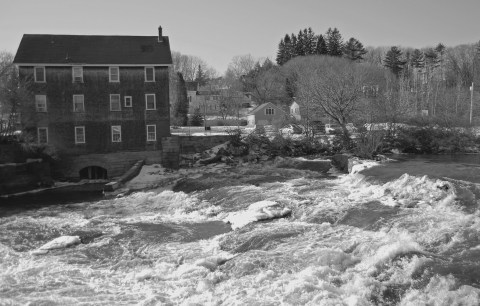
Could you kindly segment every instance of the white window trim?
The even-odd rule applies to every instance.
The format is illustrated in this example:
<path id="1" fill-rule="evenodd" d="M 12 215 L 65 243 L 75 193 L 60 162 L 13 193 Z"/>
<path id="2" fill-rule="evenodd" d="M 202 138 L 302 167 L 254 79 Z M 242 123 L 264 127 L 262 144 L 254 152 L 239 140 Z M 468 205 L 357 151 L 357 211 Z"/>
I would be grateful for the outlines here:
<path id="1" fill-rule="evenodd" d="M 155 67 L 153 66 L 146 66 L 144 69 L 145 78 L 145 82 L 155 82 Z M 153 69 L 153 74 L 152 72 L 153 80 L 147 80 L 147 69 L 151 69 L 149 68 Z"/>
<path id="2" fill-rule="evenodd" d="M 157 140 L 156 129 L 156 125 L 146 125 L 147 141 L 147 142 L 150 141 L 155 141 Z M 154 131 L 154 139 L 149 139 L 149 127 L 153 127 L 154 128 L 153 133 Z"/>
<path id="3" fill-rule="evenodd" d="M 156 95 L 154 94 L 145 94 L 145 109 L 148 110 L 156 110 Z M 153 96 L 154 98 L 153 103 L 154 101 L 154 108 L 148 108 L 148 103 L 147 96 Z"/>
<path id="4" fill-rule="evenodd" d="M 121 111 L 121 103 L 120 94 L 110 94 L 110 111 Z M 112 109 L 112 97 L 114 96 L 118 96 L 118 103 L 119 109 L 117 110 Z"/>
<path id="5" fill-rule="evenodd" d="M 112 142 L 119 143 L 117 142 L 122 142 L 122 137 L 121 126 L 119 125 L 114 125 L 116 126 L 111 126 L 111 138 Z M 120 136 L 118 141 L 115 141 L 114 138 L 114 132 L 113 134 L 114 128 L 118 128 Z"/>
<path id="6" fill-rule="evenodd" d="M 73 95 L 72 101 L 73 105 L 72 104 L 73 108 L 73 112 L 78 113 L 84 113 L 85 111 L 84 95 Z M 75 97 L 82 97 L 82 103 L 83 111 L 77 111 L 75 108 Z"/>
<path id="7" fill-rule="evenodd" d="M 37 83 L 46 83 L 46 71 L 45 66 L 36 66 L 38 67 L 34 67 L 34 82 Z M 43 68 L 43 81 L 38 81 L 37 79 L 37 75 L 36 70 L 41 68 L 42 70 Z"/>
<path id="8" fill-rule="evenodd" d="M 275 113 L 275 109 L 271 107 L 269 107 L 265 109 L 265 115 L 274 115 Z M 270 114 L 266 111 L 271 109 L 272 111 L 272 113 Z"/>
<path id="9" fill-rule="evenodd" d="M 82 144 L 86 143 L 85 126 L 75 126 L 75 144 Z M 77 139 L 78 134 L 77 131 L 80 130 L 78 129 L 83 130 L 83 143 L 82 141 L 78 141 L 78 137 Z"/>
<path id="10" fill-rule="evenodd" d="M 132 100 L 132 96 L 124 96 L 124 107 L 128 107 L 131 108 L 133 104 Z M 130 101 L 130 105 L 127 105 L 127 99 L 131 100 Z"/>
<path id="11" fill-rule="evenodd" d="M 72 82 L 75 83 L 82 83 L 84 82 L 83 73 L 83 67 L 81 66 L 72 66 Z M 75 72 L 74 74 L 75 68 L 80 68 L 81 74 L 81 80 L 79 81 L 75 81 Z"/>
<path id="12" fill-rule="evenodd" d="M 35 95 L 35 104 L 36 112 L 47 112 L 48 110 L 47 106 L 47 102 L 46 95 Z M 37 101 L 37 97 L 44 97 L 45 106 L 45 110 L 39 110 Z"/>
<path id="13" fill-rule="evenodd" d="M 110 67 L 109 68 L 109 82 L 117 83 L 120 82 L 120 70 L 118 66 L 112 66 Z M 116 80 L 112 80 L 112 69 L 115 69 L 116 68 L 118 73 L 117 76 L 118 74 L 118 79 Z"/>
<path id="14" fill-rule="evenodd" d="M 45 130 L 46 132 L 46 140 L 45 144 L 48 144 L 49 140 L 48 137 L 49 139 L 48 132 L 48 127 L 38 127 L 37 130 L 37 141 L 39 144 L 43 144 L 44 143 L 40 142 L 40 130 Z"/>

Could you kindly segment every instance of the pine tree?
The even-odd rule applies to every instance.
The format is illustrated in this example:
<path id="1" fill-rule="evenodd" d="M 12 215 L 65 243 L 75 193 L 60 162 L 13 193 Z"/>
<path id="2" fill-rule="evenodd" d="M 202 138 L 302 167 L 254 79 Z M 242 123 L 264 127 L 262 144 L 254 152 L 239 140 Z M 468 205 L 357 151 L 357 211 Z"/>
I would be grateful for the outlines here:
<path id="1" fill-rule="evenodd" d="M 398 77 L 402 71 L 406 62 L 407 61 L 405 61 L 401 59 L 402 55 L 402 51 L 395 46 L 392 46 L 390 50 L 386 53 L 384 60 L 384 66 L 390 69 L 392 73 L 396 75 Z"/>
<path id="2" fill-rule="evenodd" d="M 418 49 L 415 49 L 411 55 L 410 60 L 410 64 L 413 68 L 417 68 L 418 69 L 423 68 L 425 63 L 424 60 L 424 56 L 423 52 Z"/>
<path id="3" fill-rule="evenodd" d="M 190 120 L 190 125 L 193 126 L 202 126 L 202 125 L 204 121 L 203 115 L 201 113 L 200 108 L 196 108 Z"/>
<path id="4" fill-rule="evenodd" d="M 315 54 L 320 55 L 328 55 L 328 51 L 325 39 L 324 39 L 323 35 L 319 35 L 317 38 L 316 43 Z"/>
<path id="5" fill-rule="evenodd" d="M 202 86 L 206 85 L 207 79 L 206 75 L 201 66 L 202 65 L 198 65 L 198 68 L 196 76 L 195 81 L 198 82 L 200 86 Z"/>
<path id="6" fill-rule="evenodd" d="M 439 60 L 438 55 L 434 49 L 430 48 L 424 52 L 425 60 L 425 65 L 431 68 L 434 68 L 438 66 L 439 64 Z"/>
<path id="7" fill-rule="evenodd" d="M 362 43 L 353 37 L 348 40 L 344 47 L 344 56 L 349 59 L 353 61 L 358 61 L 363 59 L 363 57 L 367 52 L 364 47 Z"/>
<path id="8" fill-rule="evenodd" d="M 330 27 L 327 31 L 326 36 L 326 42 L 328 53 L 328 55 L 333 56 L 342 56 L 343 54 L 343 40 L 341 35 L 338 29 L 336 28 L 333 29 L 333 31 Z"/>
<path id="9" fill-rule="evenodd" d="M 284 40 L 285 49 L 284 54 L 284 59 L 283 63 L 284 63 L 288 62 L 292 57 L 293 59 L 293 53 L 294 47 L 292 46 L 292 42 L 290 36 L 287 34 L 286 33 Z"/>
<path id="10" fill-rule="evenodd" d="M 305 44 L 305 54 L 307 55 L 311 55 L 315 54 L 316 43 L 315 38 L 315 34 L 311 28 L 310 26 L 309 28 L 304 30 Z"/>
<path id="11" fill-rule="evenodd" d="M 278 65 L 282 65 L 286 62 L 285 59 L 285 42 L 283 38 L 282 38 L 279 44 L 276 59 L 276 61 Z"/>
<path id="12" fill-rule="evenodd" d="M 295 51 L 297 56 L 304 56 L 305 54 L 305 36 L 301 29 L 297 35 L 297 39 L 295 47 Z"/>
<path id="13" fill-rule="evenodd" d="M 298 54 L 297 53 L 297 48 L 298 40 L 296 36 L 292 33 L 290 37 L 291 43 L 290 53 L 290 57 L 289 59 L 295 58 Z"/>
<path id="14" fill-rule="evenodd" d="M 186 126 L 188 122 L 188 115 L 189 105 L 186 86 L 182 73 L 177 72 L 178 79 L 177 86 L 177 101 L 174 112 L 174 116 L 177 120 L 182 126 Z"/>

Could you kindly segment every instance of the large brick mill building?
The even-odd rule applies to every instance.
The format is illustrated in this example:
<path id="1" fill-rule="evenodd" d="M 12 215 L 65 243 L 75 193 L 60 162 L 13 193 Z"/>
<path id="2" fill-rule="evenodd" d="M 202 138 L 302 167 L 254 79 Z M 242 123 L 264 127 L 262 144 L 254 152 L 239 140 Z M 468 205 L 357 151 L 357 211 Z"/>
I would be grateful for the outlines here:
<path id="1" fill-rule="evenodd" d="M 169 70 L 172 60 L 168 37 L 162 35 L 162 28 L 159 27 L 157 36 L 42 35 L 24 34 L 14 60 L 19 69 L 19 76 L 28 86 L 29 98 L 21 103 L 21 120 L 24 132 L 31 135 L 36 142 L 55 148 L 60 158 L 54 169 L 57 175 L 69 178 L 106 178 L 120 175 L 139 159 L 157 163 L 161 160 L 162 138 L 170 135 L 169 102 Z"/>

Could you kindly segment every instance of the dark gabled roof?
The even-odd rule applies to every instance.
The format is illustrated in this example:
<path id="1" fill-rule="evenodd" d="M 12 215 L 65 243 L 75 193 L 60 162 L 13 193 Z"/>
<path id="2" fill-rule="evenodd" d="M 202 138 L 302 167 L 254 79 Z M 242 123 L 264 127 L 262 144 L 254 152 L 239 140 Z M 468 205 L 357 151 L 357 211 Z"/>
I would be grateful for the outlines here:
<path id="1" fill-rule="evenodd" d="M 31 34 L 24 34 L 14 60 L 14 64 L 114 64 L 141 65 L 145 64 L 160 65 L 172 64 L 172 59 L 168 37 L 163 36 L 163 42 L 158 42 L 158 36 L 123 36 L 57 35 Z"/>
<path id="2" fill-rule="evenodd" d="M 281 108 L 274 104 L 270 102 L 266 102 L 268 103 L 264 103 L 258 106 L 249 112 L 247 115 L 252 115 L 264 109 L 268 106 L 273 107 L 285 113 L 285 111 Z"/>

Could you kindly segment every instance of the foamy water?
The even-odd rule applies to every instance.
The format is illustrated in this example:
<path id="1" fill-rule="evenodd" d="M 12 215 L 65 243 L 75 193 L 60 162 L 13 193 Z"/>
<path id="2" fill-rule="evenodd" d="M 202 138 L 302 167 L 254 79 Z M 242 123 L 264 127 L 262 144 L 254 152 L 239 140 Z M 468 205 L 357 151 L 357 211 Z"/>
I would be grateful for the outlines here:
<path id="1" fill-rule="evenodd" d="M 474 182 L 432 176 L 405 174 L 382 181 L 378 175 L 321 173 L 289 168 L 283 163 L 281 168 L 273 164 L 247 166 L 180 181 L 174 191 L 143 191 L 114 199 L 35 208 L 0 217 L 0 305 L 75 305 L 82 304 L 105 305 L 404 305 L 478 305 L 480 300 L 480 221 L 477 186 Z M 390 165 L 380 165 L 378 171 L 385 171 Z"/>

